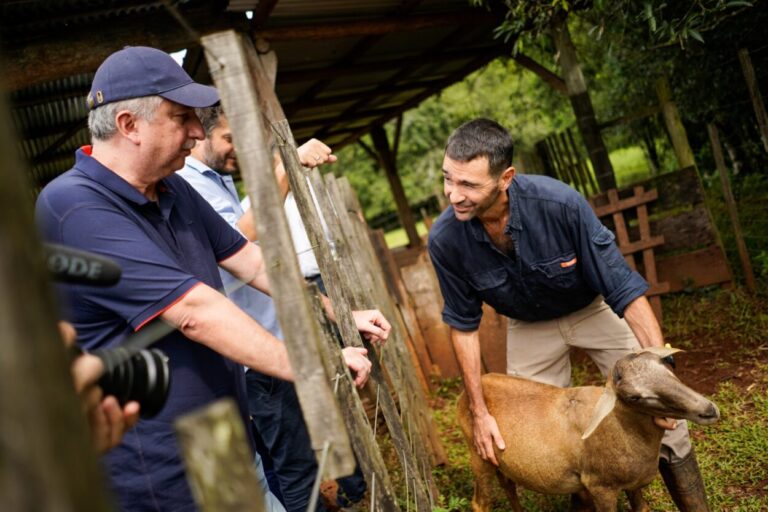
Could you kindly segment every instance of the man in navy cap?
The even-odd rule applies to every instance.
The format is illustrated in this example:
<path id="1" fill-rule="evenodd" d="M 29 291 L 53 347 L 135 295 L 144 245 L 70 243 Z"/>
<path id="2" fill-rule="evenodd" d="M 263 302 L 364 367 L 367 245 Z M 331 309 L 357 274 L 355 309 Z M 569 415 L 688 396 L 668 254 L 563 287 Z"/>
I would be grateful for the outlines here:
<path id="1" fill-rule="evenodd" d="M 148 47 L 128 47 L 111 55 L 97 70 L 88 99 L 91 110 L 88 122 L 94 145 L 77 150 L 75 167 L 52 181 L 40 194 L 36 208 L 38 223 L 46 240 L 106 255 L 122 266 L 122 279 L 114 287 L 100 288 L 78 285 L 63 286 L 69 308 L 67 316 L 78 332 L 78 343 L 86 349 L 113 347 L 158 317 L 178 329 L 155 343 L 168 357 L 173 379 L 167 404 L 155 418 L 141 420 L 105 458 L 112 484 L 122 509 L 133 511 L 156 510 L 190 511 L 197 510 L 187 483 L 172 423 L 177 417 L 224 396 L 234 398 L 244 419 L 248 417 L 242 365 L 291 381 L 293 374 L 284 345 L 220 293 L 219 265 L 253 287 L 270 292 L 260 249 L 234 230 L 174 171 L 182 167 L 194 144 L 205 135 L 193 108 L 214 105 L 219 99 L 215 89 L 195 83 L 168 54 Z M 377 310 L 356 312 L 355 319 L 361 332 L 374 339 L 387 337 L 390 326 Z M 359 386 L 366 380 L 371 366 L 363 349 L 346 349 L 343 354 Z"/>

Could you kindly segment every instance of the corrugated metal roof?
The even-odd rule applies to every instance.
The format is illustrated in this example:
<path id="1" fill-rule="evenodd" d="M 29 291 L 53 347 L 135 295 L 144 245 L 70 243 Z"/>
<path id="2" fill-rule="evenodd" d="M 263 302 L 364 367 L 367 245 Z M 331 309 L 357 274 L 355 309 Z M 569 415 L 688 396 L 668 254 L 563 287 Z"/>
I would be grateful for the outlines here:
<path id="1" fill-rule="evenodd" d="M 318 136 L 334 147 L 355 141 L 373 125 L 385 122 L 506 51 L 511 47 L 492 38 L 492 30 L 499 20 L 469 6 L 467 0 L 279 0 L 270 12 L 263 10 L 275 1 L 180 0 L 173 3 L 194 29 L 201 33 L 228 27 L 249 30 L 242 11 L 253 10 L 262 17 L 254 35 L 268 34 L 278 58 L 277 92 L 298 141 Z M 210 80 L 198 47 L 159 1 L 69 0 L 50 2 L 31 0 L 3 3 L 0 38 L 7 57 L 3 67 L 10 76 L 9 84 L 35 83 L 15 90 L 11 95 L 13 119 L 21 138 L 20 150 L 32 163 L 32 180 L 37 188 L 71 166 L 73 149 L 88 142 L 85 100 L 94 69 L 104 56 L 126 44 L 147 44 L 171 51 L 187 45 L 188 51 L 185 67 L 197 80 Z M 30 66 L 39 66 L 40 73 L 28 73 Z M 34 57 L 30 63 L 13 60 Z"/>

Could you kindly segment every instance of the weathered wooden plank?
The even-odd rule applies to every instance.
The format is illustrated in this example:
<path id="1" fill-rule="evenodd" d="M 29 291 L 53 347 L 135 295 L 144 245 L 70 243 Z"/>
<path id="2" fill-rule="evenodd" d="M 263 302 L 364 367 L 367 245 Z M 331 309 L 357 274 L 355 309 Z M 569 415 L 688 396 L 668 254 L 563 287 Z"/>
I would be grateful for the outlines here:
<path id="1" fill-rule="evenodd" d="M 653 248 L 656 245 L 651 245 L 643 248 L 642 253 L 644 273 L 644 277 L 651 287 L 651 289 L 656 289 L 665 288 L 667 292 L 670 286 L 666 283 L 658 283 L 655 258 Z M 637 215 L 641 240 L 643 242 L 651 242 L 652 239 L 648 214 L 646 203 L 637 206 Z M 663 319 L 661 300 L 656 293 L 648 293 L 650 303 L 658 321 L 661 325 Z M 634 187 L 635 197 L 642 197 L 645 189 L 641 186 Z M 663 244 L 663 236 L 657 245 Z"/>
<path id="2" fill-rule="evenodd" d="M 595 207 L 595 212 L 598 217 L 606 216 L 614 213 L 632 208 L 654 201 L 658 198 L 658 191 L 654 189 L 645 192 L 640 195 L 636 194 L 628 198 L 619 200 L 617 193 L 616 201 L 604 206 Z"/>
<path id="3" fill-rule="evenodd" d="M 103 482 L 103 474 L 92 445 L 80 402 L 74 392 L 69 368 L 70 360 L 56 329 L 58 313 L 49 289 L 47 271 L 33 219 L 23 164 L 19 160 L 5 99 L 0 97 L 0 152 L 4 155 L 0 167 L 0 262 L 0 413 L 0 510 L 24 512 L 50 511 L 73 512 L 91 512 L 112 510 Z"/>
<path id="4" fill-rule="evenodd" d="M 424 253 L 417 263 L 401 269 L 406 287 L 414 302 L 417 318 L 426 342 L 431 360 L 440 367 L 443 378 L 452 378 L 460 376 L 460 371 L 450 339 L 448 328 L 442 320 L 442 309 L 443 301 L 434 272 Z"/>
<path id="5" fill-rule="evenodd" d="M 333 238 L 337 261 L 323 259 L 319 262 L 323 271 L 333 276 L 333 282 L 329 284 L 329 291 L 333 291 L 330 287 L 334 287 L 339 295 L 333 295 L 333 306 L 337 315 L 342 314 L 341 309 L 347 310 L 342 313 L 349 314 L 351 320 L 351 309 L 364 309 L 368 307 L 363 296 L 359 292 L 358 286 L 360 279 L 352 262 L 352 254 L 340 228 L 340 222 L 335 212 L 339 211 L 339 205 L 333 205 L 327 192 L 319 172 L 315 170 L 310 177 L 320 209 Z M 418 464 L 407 441 L 406 434 L 374 347 L 368 341 L 363 342 L 368 351 L 373 366 L 371 374 L 372 385 L 376 388 L 380 406 L 402 466 L 407 471 L 418 476 Z M 419 507 L 431 507 L 424 482 L 418 477 L 414 483 L 414 498 Z M 359 344 L 361 339 L 355 328 L 353 323 L 351 327 L 352 331 L 342 332 L 342 336 L 346 344 Z M 319 241 L 320 245 L 328 245 L 323 241 Z M 390 340 L 395 343 L 400 340 Z"/>
<path id="6" fill-rule="evenodd" d="M 756 76 L 748 50 L 745 48 L 739 50 L 738 54 L 742 69 L 753 105 L 761 134 L 761 138 L 765 151 L 768 152 L 768 117 L 758 85 Z"/>
<path id="7" fill-rule="evenodd" d="M 322 307 L 317 287 L 313 284 L 311 293 L 313 297 L 313 316 L 321 323 L 324 342 L 320 349 L 325 352 L 326 359 L 332 362 L 335 374 L 334 381 L 336 383 L 335 392 L 339 401 L 342 405 L 343 417 L 350 434 L 350 439 L 358 458 L 358 462 L 369 487 L 369 491 L 373 496 L 374 510 L 399 512 L 401 510 L 397 502 L 387 468 L 380 452 L 370 424 L 369 425 L 365 410 L 341 355 L 337 342 Z"/>
<path id="8" fill-rule="evenodd" d="M 417 432 L 411 439 L 422 439 L 425 446 L 415 443 L 417 457 L 421 459 L 425 479 L 429 479 L 433 497 L 437 495 L 427 469 L 428 461 L 423 455 L 425 447 L 429 447 L 433 463 L 440 464 L 448 460 L 438 436 L 431 410 L 410 366 L 407 352 L 402 341 L 403 336 L 397 323 L 393 326 L 391 340 L 387 346 L 392 348 L 383 352 L 385 362 L 390 370 L 390 374 L 399 372 L 406 389 L 396 389 L 402 405 L 404 399 L 409 411 L 417 420 L 409 427 Z M 385 314 L 394 317 L 396 308 L 390 297 L 386 293 L 382 293 L 385 289 L 383 273 L 376 260 L 373 249 L 367 234 L 368 229 L 364 221 L 361 207 L 348 181 L 344 177 L 337 181 L 329 174 L 329 191 L 344 201 L 336 203 L 346 205 L 347 217 L 353 229 L 352 239 L 357 240 L 357 244 L 352 247 L 360 248 L 359 254 L 367 258 L 367 268 L 370 273 L 372 293 L 377 294 L 377 303 L 381 305 Z M 348 224 L 342 223 L 343 227 Z"/>
<path id="9" fill-rule="evenodd" d="M 723 193 L 736 240 L 739 255 L 747 286 L 751 293 L 756 293 L 756 283 L 748 251 L 743 236 L 738 215 L 737 206 L 730 187 L 730 181 L 722 152 L 717 129 L 713 123 L 709 123 L 707 126 L 714 157 L 720 178 Z"/>
<path id="10" fill-rule="evenodd" d="M 319 326 L 312 319 L 312 309 L 295 253 L 276 180 L 272 172 L 272 159 L 268 144 L 268 133 L 263 123 L 260 97 L 256 93 L 252 64 L 254 59 L 246 54 L 255 52 L 235 32 L 229 31 L 206 36 L 202 39 L 212 76 L 220 94 L 232 131 L 240 167 L 252 204 L 260 206 L 252 209 L 258 231 L 269 243 L 261 246 L 279 320 L 285 335 L 285 343 L 296 379 L 296 389 L 314 449 L 319 451 L 327 442 L 331 444 L 328 458 L 328 474 L 333 477 L 351 474 L 355 463 L 346 429 L 341 416 L 341 412 L 330 386 L 330 379 L 320 352 L 321 335 Z M 266 82 L 266 78 L 256 73 L 257 78 Z"/>
<path id="11" fill-rule="evenodd" d="M 192 413 L 182 416 L 175 421 L 175 427 L 187 473 L 188 480 L 197 504 L 202 512 L 238 512 L 242 511 L 263 512 L 267 510 L 265 496 L 257 481 L 252 455 L 248 445 L 242 419 L 235 403 L 230 399 L 222 399 Z"/>
<path id="12" fill-rule="evenodd" d="M 663 236 L 652 236 L 650 238 L 627 243 L 619 247 L 621 254 L 625 256 L 656 247 L 661 246 L 665 240 Z"/>
<path id="13" fill-rule="evenodd" d="M 656 86 L 657 94 L 662 111 L 663 117 L 671 140 L 678 164 L 682 168 L 696 165 L 692 149 L 691 149 L 685 128 L 676 106 L 673 100 L 670 86 L 667 77 L 663 76 L 657 80 Z"/>
<path id="14" fill-rule="evenodd" d="M 687 167 L 676 171 L 662 174 L 639 182 L 634 185 L 641 185 L 648 189 L 656 189 L 658 194 L 657 200 L 649 206 L 649 214 L 671 210 L 677 210 L 688 207 L 697 206 L 705 201 L 704 192 L 699 175 L 694 167 Z M 601 206 L 607 203 L 607 197 L 604 192 L 593 197 L 597 206 Z M 632 196 L 632 187 L 619 190 L 619 197 Z"/>
<path id="15" fill-rule="evenodd" d="M 402 281 L 402 277 L 391 252 L 386 245 L 383 230 L 378 229 L 371 233 L 371 239 L 388 283 L 394 290 L 392 297 L 396 299 L 397 313 L 397 318 L 407 346 L 416 375 L 425 393 L 432 391 L 432 383 L 427 377 L 430 371 L 431 363 L 420 330 L 413 334 L 405 327 L 405 311 L 412 311 L 409 298 Z"/>
<path id="16" fill-rule="evenodd" d="M 725 283 L 732 281 L 732 275 L 727 261 L 722 251 L 718 245 L 713 244 L 709 247 L 692 252 L 665 257 L 658 257 L 657 262 L 657 273 L 660 281 L 670 283 L 670 293 L 693 288 Z"/>
<path id="17" fill-rule="evenodd" d="M 618 192 L 616 189 L 612 189 L 607 192 L 610 205 L 613 211 L 612 216 L 619 247 L 627 245 L 630 243 L 624 216 L 622 210 L 616 208 L 619 202 L 618 197 Z M 630 254 L 623 255 L 627 263 L 632 270 L 636 270 L 635 258 Z"/>

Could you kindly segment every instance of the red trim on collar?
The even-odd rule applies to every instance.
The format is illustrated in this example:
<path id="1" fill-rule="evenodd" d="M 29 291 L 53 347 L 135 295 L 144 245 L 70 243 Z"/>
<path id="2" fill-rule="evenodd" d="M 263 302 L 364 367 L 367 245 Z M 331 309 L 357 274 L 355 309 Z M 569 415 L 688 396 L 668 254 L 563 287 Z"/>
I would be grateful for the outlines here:
<path id="1" fill-rule="evenodd" d="M 80 148 L 83 152 L 85 154 L 88 156 L 92 156 L 92 145 L 85 145 Z"/>

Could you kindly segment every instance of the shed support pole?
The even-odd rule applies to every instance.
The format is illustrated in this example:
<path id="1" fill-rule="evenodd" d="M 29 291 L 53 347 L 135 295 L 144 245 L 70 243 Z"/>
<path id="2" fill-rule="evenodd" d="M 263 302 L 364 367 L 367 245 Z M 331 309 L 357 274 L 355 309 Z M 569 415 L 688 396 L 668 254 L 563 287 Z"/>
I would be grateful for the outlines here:
<path id="1" fill-rule="evenodd" d="M 415 219 L 407 200 L 397 169 L 396 158 L 396 154 L 392 151 L 385 131 L 382 126 L 374 126 L 371 131 L 371 137 L 375 148 L 379 158 L 379 162 L 384 168 L 396 205 L 401 224 L 405 230 L 408 238 L 410 247 L 418 247 L 422 245 L 421 239 L 418 234 L 416 228 Z"/>
<path id="2" fill-rule="evenodd" d="M 576 117 L 577 125 L 581 134 L 596 176 L 600 189 L 604 191 L 617 187 L 613 168 L 598 125 L 594 110 L 578 60 L 576 50 L 569 33 L 566 20 L 563 18 L 554 22 L 552 33 L 557 50 L 569 98 Z"/>

